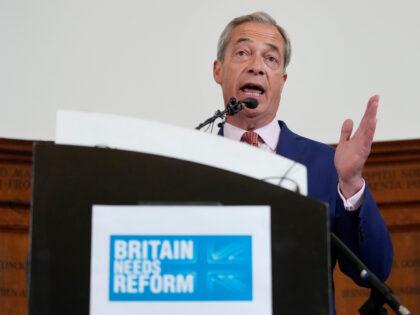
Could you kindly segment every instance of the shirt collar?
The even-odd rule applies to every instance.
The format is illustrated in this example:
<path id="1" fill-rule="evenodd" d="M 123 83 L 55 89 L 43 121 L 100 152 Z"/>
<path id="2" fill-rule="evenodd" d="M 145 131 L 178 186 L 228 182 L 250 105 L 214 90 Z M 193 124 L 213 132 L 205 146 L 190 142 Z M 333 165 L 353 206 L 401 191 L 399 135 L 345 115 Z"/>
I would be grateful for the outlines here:
<path id="1" fill-rule="evenodd" d="M 278 122 L 276 118 L 268 124 L 260 128 L 253 130 L 255 132 L 259 135 L 266 145 L 268 145 L 272 151 L 276 151 L 277 146 L 280 135 L 280 127 Z M 236 141 L 240 141 L 243 134 L 247 131 L 232 125 L 226 122 L 223 131 L 224 136 L 228 138 Z"/>

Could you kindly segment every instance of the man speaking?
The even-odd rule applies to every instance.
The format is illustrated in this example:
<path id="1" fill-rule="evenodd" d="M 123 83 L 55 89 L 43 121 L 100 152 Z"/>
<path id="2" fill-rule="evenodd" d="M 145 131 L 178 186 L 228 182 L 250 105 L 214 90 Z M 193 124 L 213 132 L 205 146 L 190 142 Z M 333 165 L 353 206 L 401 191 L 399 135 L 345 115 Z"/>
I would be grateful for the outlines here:
<path id="1" fill-rule="evenodd" d="M 215 81 L 221 86 L 225 105 L 232 96 L 239 100 L 251 97 L 257 99 L 259 103 L 256 109 L 245 108 L 235 115 L 227 117 L 227 122 L 219 134 L 234 140 L 246 142 L 267 151 L 282 155 L 305 165 L 308 173 L 308 195 L 329 204 L 330 214 L 330 229 L 337 234 L 366 265 L 373 272 L 383 281 L 387 278 L 390 272 L 393 258 L 393 249 L 388 231 L 370 192 L 362 176 L 362 169 L 369 154 L 376 126 L 376 115 L 379 99 L 377 94 L 369 99 L 365 113 L 357 130 L 352 136 L 353 122 L 347 119 L 343 124 L 339 143 L 335 151 L 332 147 L 300 136 L 292 132 L 283 121 L 277 121 L 276 116 L 287 75 L 286 68 L 290 61 L 291 51 L 290 40 L 282 27 L 278 26 L 275 20 L 266 13 L 258 12 L 233 19 L 225 28 L 219 39 L 217 55 L 213 70 Z M 365 285 L 350 264 L 332 252 L 331 256 L 333 269 L 338 259 L 341 270 L 360 285 Z"/>

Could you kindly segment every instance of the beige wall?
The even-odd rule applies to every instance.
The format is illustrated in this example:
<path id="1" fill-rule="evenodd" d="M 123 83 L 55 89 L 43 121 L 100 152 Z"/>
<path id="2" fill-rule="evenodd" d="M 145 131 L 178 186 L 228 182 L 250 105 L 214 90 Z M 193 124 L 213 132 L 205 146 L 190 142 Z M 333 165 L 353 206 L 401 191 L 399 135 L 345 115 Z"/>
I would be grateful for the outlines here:
<path id="1" fill-rule="evenodd" d="M 265 10 L 274 16 L 288 31 L 292 39 L 293 53 L 279 114 L 294 131 L 318 140 L 331 143 L 338 140 L 341 123 L 347 117 L 359 120 L 370 95 L 377 93 L 381 95 L 379 118 L 376 140 L 420 138 L 420 61 L 420 2 L 391 0 L 317 1 L 308 0 L 258 1 L 243 0 L 229 1 L 194 1 L 76 0 L 68 1 L 46 0 L 27 1 L 21 0 L 0 0 L 0 137 L 35 139 L 54 139 L 55 113 L 58 108 L 113 113 L 161 121 L 192 128 L 223 106 L 220 89 L 212 80 L 212 62 L 215 57 L 217 37 L 231 17 L 259 10 Z"/>

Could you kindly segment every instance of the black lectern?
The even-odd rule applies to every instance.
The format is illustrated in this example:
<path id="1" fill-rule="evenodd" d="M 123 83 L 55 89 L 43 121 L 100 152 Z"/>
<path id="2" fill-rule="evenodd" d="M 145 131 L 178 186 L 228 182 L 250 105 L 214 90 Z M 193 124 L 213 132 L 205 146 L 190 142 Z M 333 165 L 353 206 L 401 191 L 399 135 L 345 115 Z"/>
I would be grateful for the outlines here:
<path id="1" fill-rule="evenodd" d="M 28 315 L 89 314 L 89 296 L 92 204 L 133 205 L 144 203 L 196 203 L 232 205 L 271 205 L 272 266 L 273 314 L 330 314 L 330 274 L 328 226 L 328 211 L 326 206 L 320 202 L 267 183 L 234 173 L 195 163 L 155 155 L 110 149 L 59 145 L 48 143 L 36 143 L 34 149 L 34 169 L 28 285 L 29 289 Z"/>

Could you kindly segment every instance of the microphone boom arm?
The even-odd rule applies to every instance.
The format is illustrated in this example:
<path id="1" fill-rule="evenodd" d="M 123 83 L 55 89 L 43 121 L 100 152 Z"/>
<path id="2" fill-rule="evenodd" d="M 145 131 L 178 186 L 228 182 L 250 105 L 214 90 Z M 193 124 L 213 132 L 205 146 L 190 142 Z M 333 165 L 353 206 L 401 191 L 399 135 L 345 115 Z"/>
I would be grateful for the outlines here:
<path id="1" fill-rule="evenodd" d="M 361 260 L 331 231 L 330 236 L 331 244 L 359 273 L 360 278 L 366 282 L 371 289 L 371 295 L 369 299 L 359 310 L 359 314 L 366 315 L 387 314 L 385 309 L 381 306 L 386 303 L 399 315 L 411 315 L 411 313 L 394 295 L 391 289 L 378 278 L 375 274 L 371 272 Z"/>

